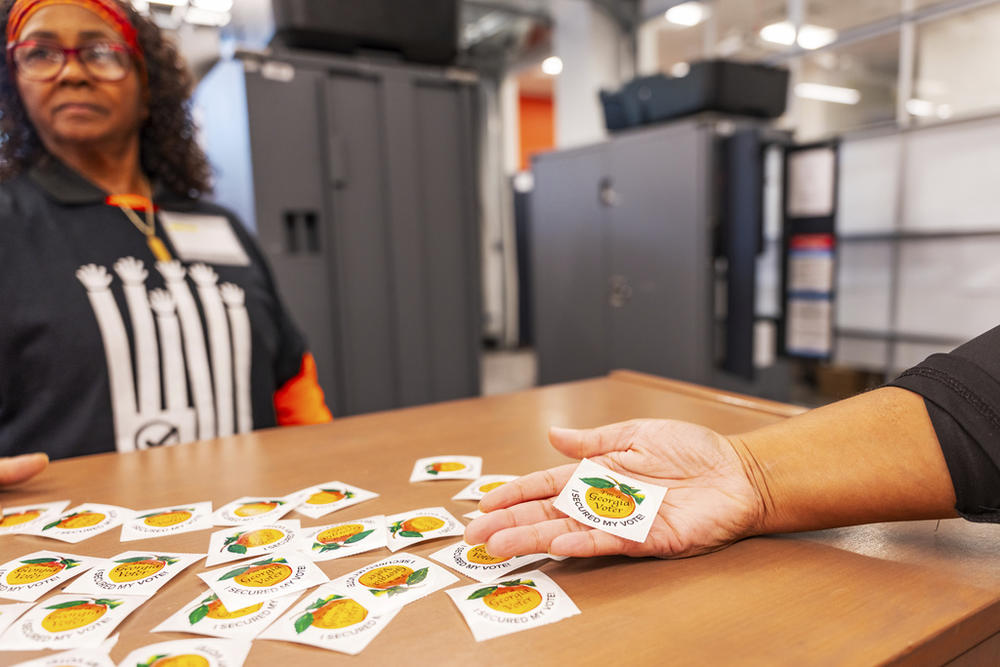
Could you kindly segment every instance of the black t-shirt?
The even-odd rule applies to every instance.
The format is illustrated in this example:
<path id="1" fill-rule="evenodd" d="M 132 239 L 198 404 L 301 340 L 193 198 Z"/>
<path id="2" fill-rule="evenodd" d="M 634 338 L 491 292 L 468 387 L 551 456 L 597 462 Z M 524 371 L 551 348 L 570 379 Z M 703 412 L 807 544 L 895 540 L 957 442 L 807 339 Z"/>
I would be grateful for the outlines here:
<path id="1" fill-rule="evenodd" d="M 957 496 L 956 510 L 968 520 L 983 522 L 1000 522 L 1000 327 L 996 327 L 947 354 L 934 354 L 920 364 L 904 372 L 890 384 L 918 393 L 923 397 L 947 464 Z"/>
<path id="2" fill-rule="evenodd" d="M 217 206 L 158 193 L 156 231 L 176 261 L 158 265 L 145 236 L 118 207 L 107 204 L 105 193 L 64 164 L 49 158 L 29 172 L 0 185 L 0 457 L 42 450 L 55 458 L 176 443 L 275 425 L 274 392 L 298 374 L 307 347 L 282 305 L 266 263 L 255 242 L 231 213 Z"/>

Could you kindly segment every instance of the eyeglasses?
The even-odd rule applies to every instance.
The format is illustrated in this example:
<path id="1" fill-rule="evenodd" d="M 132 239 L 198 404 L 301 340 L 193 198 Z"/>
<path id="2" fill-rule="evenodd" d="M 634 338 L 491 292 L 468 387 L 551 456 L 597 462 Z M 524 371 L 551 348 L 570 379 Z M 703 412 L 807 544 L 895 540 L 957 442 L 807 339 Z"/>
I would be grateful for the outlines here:
<path id="1" fill-rule="evenodd" d="M 62 71 L 71 56 L 75 56 L 85 71 L 93 78 L 101 81 L 110 82 L 120 81 L 126 77 L 132 65 L 130 48 L 123 44 L 112 42 L 99 42 L 76 48 L 64 48 L 55 44 L 29 40 L 8 45 L 9 56 L 21 77 L 32 81 L 45 82 L 54 80 Z"/>

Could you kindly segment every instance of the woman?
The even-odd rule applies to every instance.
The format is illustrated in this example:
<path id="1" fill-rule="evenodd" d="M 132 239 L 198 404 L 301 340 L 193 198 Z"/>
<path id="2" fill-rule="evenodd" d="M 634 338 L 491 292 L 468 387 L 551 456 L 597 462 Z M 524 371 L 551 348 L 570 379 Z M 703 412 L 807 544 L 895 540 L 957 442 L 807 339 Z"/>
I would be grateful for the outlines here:
<path id="1" fill-rule="evenodd" d="M 207 161 L 194 140 L 195 132 L 186 102 L 192 84 L 176 52 L 151 22 L 116 0 L 7 0 L 4 5 L 6 63 L 0 70 L 0 424 L 0 457 L 40 450 L 55 458 L 115 450 L 126 451 L 232 434 L 279 424 L 315 423 L 330 419 L 305 342 L 285 311 L 260 250 L 231 213 L 198 199 L 209 190 Z M 38 468 L 38 458 L 18 469 Z"/>

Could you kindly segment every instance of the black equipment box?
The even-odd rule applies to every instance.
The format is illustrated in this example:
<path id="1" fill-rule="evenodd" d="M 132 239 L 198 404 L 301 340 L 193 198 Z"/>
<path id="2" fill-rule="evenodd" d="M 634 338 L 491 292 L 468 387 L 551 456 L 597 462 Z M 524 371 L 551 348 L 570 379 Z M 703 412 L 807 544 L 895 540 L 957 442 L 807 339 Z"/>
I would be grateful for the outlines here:
<path id="1" fill-rule="evenodd" d="M 364 49 L 396 52 L 409 61 L 445 65 L 453 62 L 457 54 L 458 28 L 458 0 L 310 0 L 272 0 L 276 30 L 274 41 L 289 47 L 349 53 Z"/>
<path id="2" fill-rule="evenodd" d="M 787 100 L 789 73 L 784 69 L 765 65 L 713 60 L 692 63 L 685 77 L 669 77 L 662 74 L 637 78 L 628 83 L 618 92 L 600 91 L 607 129 L 612 131 L 669 120 L 704 111 L 710 111 L 763 118 L 776 118 L 785 112 Z"/>

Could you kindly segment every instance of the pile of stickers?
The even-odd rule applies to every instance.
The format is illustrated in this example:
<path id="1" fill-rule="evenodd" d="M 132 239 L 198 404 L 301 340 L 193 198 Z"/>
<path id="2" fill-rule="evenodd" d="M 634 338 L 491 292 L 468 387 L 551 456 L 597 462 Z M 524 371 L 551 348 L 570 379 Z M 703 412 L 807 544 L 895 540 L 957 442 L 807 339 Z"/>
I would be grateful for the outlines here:
<path id="1" fill-rule="evenodd" d="M 40 550 L 0 565 L 0 597 L 17 602 L 0 605 L 0 651 L 53 649 L 63 651 L 22 665 L 114 665 L 108 654 L 117 639 L 111 635 L 122 621 L 183 570 L 204 558 L 207 570 L 196 575 L 207 588 L 151 631 L 188 633 L 210 637 L 150 644 L 132 653 L 119 665 L 133 667 L 170 664 L 240 667 L 256 639 L 302 643 L 353 655 L 359 653 L 389 624 L 402 607 L 459 581 L 446 567 L 478 582 L 446 590 L 478 642 L 550 623 L 581 613 L 557 583 L 538 570 L 512 574 L 528 565 L 557 557 L 542 553 L 496 559 L 481 545 L 469 545 L 461 539 L 430 555 L 433 562 L 402 550 L 425 540 L 462 535 L 465 527 L 442 506 L 308 527 L 283 517 L 293 511 L 312 519 L 375 498 L 379 494 L 335 480 L 280 497 L 243 497 L 213 511 L 211 503 L 201 502 L 135 511 L 111 505 L 83 504 L 67 510 L 68 500 L 5 509 L 0 521 L 0 535 L 14 533 L 42 536 L 73 544 L 121 526 L 121 542 L 224 527 L 209 534 L 207 553 L 126 550 L 106 558 L 80 556 L 58 550 Z M 644 484 L 584 459 L 554 505 L 580 522 L 640 542 L 645 539 L 666 489 Z M 474 479 L 453 500 L 479 500 L 489 491 L 515 478 L 511 475 L 481 475 L 481 457 L 441 456 L 417 460 L 410 482 L 446 479 Z M 383 548 L 392 554 L 332 581 L 316 563 Z M 37 603 L 44 594 L 73 579 L 61 592 Z"/>

